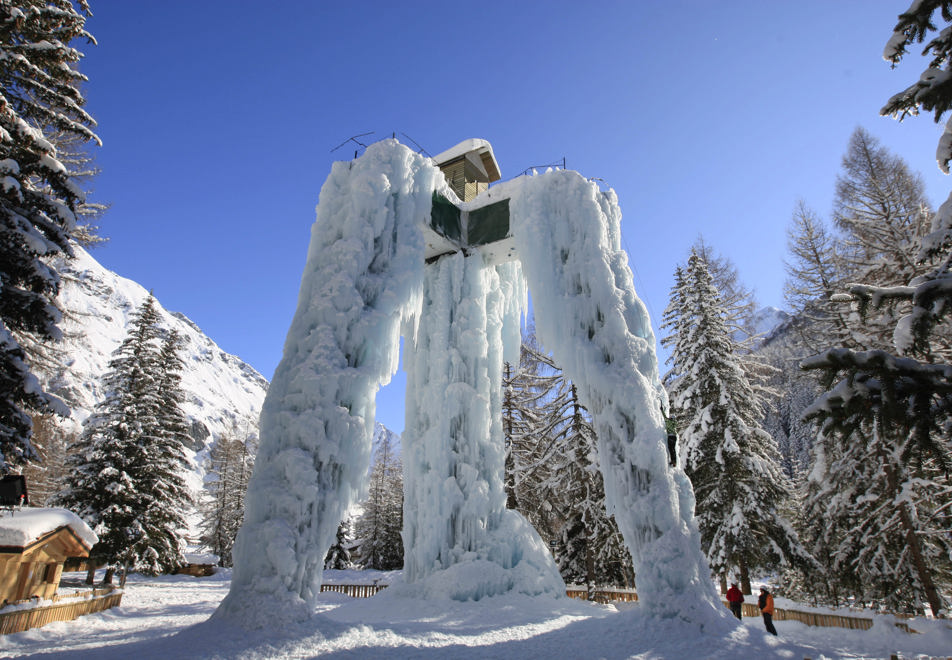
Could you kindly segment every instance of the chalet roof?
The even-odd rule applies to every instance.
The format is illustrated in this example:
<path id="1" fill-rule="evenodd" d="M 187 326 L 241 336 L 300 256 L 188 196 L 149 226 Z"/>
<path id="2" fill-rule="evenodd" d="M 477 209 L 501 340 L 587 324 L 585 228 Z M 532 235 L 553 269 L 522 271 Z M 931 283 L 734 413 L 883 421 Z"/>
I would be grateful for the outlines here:
<path id="1" fill-rule="evenodd" d="M 437 165 L 441 166 L 469 155 L 471 161 L 482 169 L 486 177 L 486 181 L 490 183 L 501 179 L 501 173 L 490 143 L 486 140 L 478 138 L 470 138 L 433 157 Z"/>
<path id="2" fill-rule="evenodd" d="M 9 511 L 0 511 L 0 547 L 16 547 L 25 548 L 38 539 L 64 526 L 69 528 L 81 541 L 91 548 L 99 539 L 90 527 L 73 512 L 59 508 L 38 508 L 28 507 Z"/>

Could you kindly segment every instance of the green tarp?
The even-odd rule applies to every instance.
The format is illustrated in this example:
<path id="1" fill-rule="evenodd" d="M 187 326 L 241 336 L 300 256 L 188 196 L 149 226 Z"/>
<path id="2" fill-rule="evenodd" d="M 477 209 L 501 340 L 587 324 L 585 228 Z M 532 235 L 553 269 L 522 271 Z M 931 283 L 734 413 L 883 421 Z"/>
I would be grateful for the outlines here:
<path id="1" fill-rule="evenodd" d="M 432 207 L 430 225 L 436 232 L 452 240 L 458 244 L 461 239 L 461 215 L 460 211 L 457 207 L 444 197 L 434 192 Z"/>
<path id="2" fill-rule="evenodd" d="M 504 200 L 470 211 L 468 219 L 467 243 L 472 246 L 484 245 L 504 239 L 508 236 L 510 226 L 509 217 L 509 199 Z"/>

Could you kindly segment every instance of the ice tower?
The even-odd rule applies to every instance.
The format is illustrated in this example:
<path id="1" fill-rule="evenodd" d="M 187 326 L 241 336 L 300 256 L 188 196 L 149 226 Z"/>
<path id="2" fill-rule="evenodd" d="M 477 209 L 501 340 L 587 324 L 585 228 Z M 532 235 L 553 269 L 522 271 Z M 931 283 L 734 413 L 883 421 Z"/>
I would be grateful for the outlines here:
<path id="1" fill-rule="evenodd" d="M 372 144 L 359 159 L 336 163 L 322 188 L 295 316 L 262 410 L 259 453 L 247 497 L 246 518 L 235 545 L 232 589 L 216 613 L 252 626 L 267 625 L 276 615 L 306 618 L 318 597 L 324 556 L 347 509 L 362 496 L 368 467 L 377 391 L 397 369 L 400 335 L 404 337 L 407 376 L 407 421 L 402 440 L 405 477 L 405 582 L 386 590 L 387 597 L 475 599 L 511 591 L 532 595 L 564 595 L 564 585 L 541 539 L 519 514 L 504 507 L 501 377 L 503 359 L 518 360 L 521 317 L 531 290 L 539 337 L 577 387 L 596 428 L 607 503 L 632 554 L 640 601 L 655 614 L 704 621 L 721 612 L 693 523 L 693 494 L 683 473 L 669 467 L 661 411 L 664 402 L 648 315 L 635 293 L 619 234 L 620 213 L 615 196 L 574 172 L 556 171 L 488 186 L 501 177 L 489 142 L 471 139 L 431 160 L 416 154 L 392 139 Z"/>

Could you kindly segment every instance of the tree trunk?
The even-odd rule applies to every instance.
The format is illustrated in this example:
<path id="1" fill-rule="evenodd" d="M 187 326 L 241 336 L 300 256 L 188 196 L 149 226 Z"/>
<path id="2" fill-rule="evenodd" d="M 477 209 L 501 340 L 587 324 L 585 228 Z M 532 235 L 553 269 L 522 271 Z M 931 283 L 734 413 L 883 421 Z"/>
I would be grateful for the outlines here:
<path id="1" fill-rule="evenodd" d="M 748 595 L 752 594 L 750 579 L 749 570 L 745 560 L 741 559 L 739 563 L 740 577 L 741 585 L 740 585 L 742 593 Z"/>
<path id="2" fill-rule="evenodd" d="M 586 572 L 587 596 L 589 601 L 595 601 L 596 584 L 595 563 L 593 550 L 591 546 L 591 536 L 588 536 L 585 541 L 586 551 Z"/>
<path id="3" fill-rule="evenodd" d="M 722 596 L 726 594 L 728 586 L 727 581 L 727 575 L 728 574 L 724 573 L 720 575 L 719 580 L 720 592 Z"/>
<path id="4" fill-rule="evenodd" d="M 915 568 L 927 600 L 934 615 L 937 619 L 942 608 L 942 601 L 933 581 L 931 572 L 926 564 L 922 553 L 921 544 L 910 514 L 908 502 L 902 501 L 899 505 L 900 520 L 905 534 L 906 543 L 910 550 Z M 887 485 L 891 494 L 899 493 L 898 477 L 892 467 L 888 462 L 881 447 L 879 451 L 881 461 L 887 478 Z"/>
<path id="5" fill-rule="evenodd" d="M 900 516 L 905 532 L 907 545 L 910 549 L 919 578 L 933 614 L 938 619 L 942 608 L 942 601 L 932 579 L 931 572 L 924 561 L 919 540 L 912 522 L 908 502 L 901 502 L 900 507 Z"/>
<path id="6" fill-rule="evenodd" d="M 95 579 L 96 565 L 90 560 L 89 560 L 87 573 L 85 581 L 86 585 L 94 585 Z"/>
<path id="7" fill-rule="evenodd" d="M 102 584 L 105 585 L 113 585 L 113 577 L 115 573 L 115 569 L 112 567 L 108 567 L 104 576 Z"/>

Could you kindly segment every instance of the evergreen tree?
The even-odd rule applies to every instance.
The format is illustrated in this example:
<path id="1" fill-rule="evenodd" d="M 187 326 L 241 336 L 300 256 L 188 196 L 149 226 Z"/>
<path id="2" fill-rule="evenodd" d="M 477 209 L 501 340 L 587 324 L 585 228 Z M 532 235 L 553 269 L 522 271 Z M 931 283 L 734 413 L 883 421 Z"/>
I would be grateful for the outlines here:
<path id="1" fill-rule="evenodd" d="M 570 582 L 586 583 L 592 598 L 596 586 L 611 584 L 632 586 L 633 576 L 630 557 L 613 518 L 607 514 L 602 476 L 598 468 L 596 438 L 588 414 L 579 402 L 576 390 L 538 344 L 530 324 L 523 338 L 519 370 L 504 378 L 505 396 L 504 419 L 510 450 L 507 462 L 507 482 L 514 484 L 510 499 L 516 502 L 516 508 L 536 527 L 543 539 L 558 546 L 557 559 L 563 578 Z"/>
<path id="2" fill-rule="evenodd" d="M 183 563 L 181 538 L 187 494 L 180 474 L 185 466 L 178 430 L 163 428 L 162 423 L 177 415 L 164 407 L 177 407 L 175 362 L 168 355 L 176 341 L 174 335 L 161 346 L 159 337 L 158 314 L 154 299 L 151 294 L 133 316 L 129 333 L 115 353 L 104 379 L 105 398 L 86 422 L 83 433 L 67 461 L 71 469 L 66 489 L 59 498 L 62 504 L 75 511 L 96 531 L 100 541 L 91 550 L 90 556 L 108 566 L 107 580 L 118 567 L 149 573 L 172 570 Z"/>
<path id="3" fill-rule="evenodd" d="M 918 115 L 921 110 L 934 113 L 934 119 L 937 124 L 948 109 L 952 108 L 952 89 L 948 83 L 948 73 L 952 68 L 952 38 L 946 29 L 938 30 L 932 19 L 937 10 L 947 23 L 952 21 L 952 0 L 916 0 L 908 10 L 900 15 L 891 37 L 884 48 L 883 57 L 895 67 L 900 63 L 908 48 L 914 43 L 922 43 L 931 31 L 939 31 L 926 45 L 922 53 L 932 57 L 927 69 L 918 78 L 914 84 L 890 98 L 880 111 L 880 115 L 890 115 L 901 120 L 910 115 Z M 952 158 L 952 126 L 947 124 L 936 153 L 937 162 L 942 172 L 949 173 L 949 162 Z"/>
<path id="4" fill-rule="evenodd" d="M 345 519 L 340 524 L 337 531 L 335 541 L 330 548 L 325 558 L 324 570 L 345 570 L 352 567 L 352 562 L 350 548 L 352 541 L 350 537 L 351 523 L 350 519 Z"/>
<path id="5" fill-rule="evenodd" d="M 399 455 L 395 452 L 389 435 L 384 434 L 380 445 L 377 449 L 370 475 L 369 499 L 363 504 L 363 511 L 355 525 L 357 562 L 365 567 L 380 570 L 395 570 L 403 567 L 403 544 L 402 539 L 403 517 L 403 491 L 402 464 Z"/>
<path id="6" fill-rule="evenodd" d="M 575 386 L 566 382 L 555 402 L 555 412 L 564 421 L 555 438 L 556 451 L 553 470 L 560 495 L 559 505 L 561 516 L 564 520 L 559 540 L 562 551 L 558 559 L 561 574 L 566 581 L 586 583 L 590 600 L 594 598 L 597 584 L 634 587 L 634 575 L 630 557 L 614 519 L 606 511 L 604 483 L 598 464 L 596 438 L 590 419 L 578 400 Z"/>
<path id="7" fill-rule="evenodd" d="M 794 532 L 781 514 L 789 488 L 776 460 L 777 451 L 769 435 L 761 427 L 762 401 L 750 384 L 735 354 L 737 345 L 729 333 L 719 295 L 704 261 L 693 250 L 686 269 L 676 273 L 676 283 L 664 323 L 674 331 L 664 341 L 674 349 L 669 360 L 677 378 L 668 380 L 673 415 L 679 424 L 683 466 L 695 489 L 697 518 L 703 547 L 714 572 L 725 582 L 730 571 L 739 570 L 744 589 L 749 593 L 749 571 L 756 569 L 772 569 L 781 564 L 809 561 Z"/>
<path id="8" fill-rule="evenodd" d="M 143 533 L 133 550 L 136 560 L 133 565 L 137 571 L 153 575 L 173 570 L 184 563 L 185 539 L 183 535 L 188 526 L 185 513 L 192 501 L 191 494 L 182 474 L 190 467 L 184 448 L 189 441 L 188 431 L 189 422 L 181 407 L 184 397 L 181 387 L 181 375 L 184 365 L 179 355 L 181 339 L 177 332 L 171 331 L 162 343 L 158 358 L 157 380 L 159 407 L 156 416 L 156 430 L 151 443 L 142 454 L 146 462 L 137 468 L 137 488 L 148 497 L 148 506 L 140 517 Z"/>
<path id="9" fill-rule="evenodd" d="M 58 253 L 71 254 L 70 237 L 77 227 L 76 215 L 83 202 L 83 192 L 47 137 L 53 130 L 86 141 L 99 141 L 90 128 L 96 124 L 82 108 L 85 102 L 79 84 L 86 79 L 74 66 L 83 55 L 69 44 L 75 38 L 93 39 L 83 28 L 89 9 L 84 0 L 78 0 L 79 11 L 70 0 L 19 0 L 0 3 L 0 176 L 4 182 L 0 189 L 0 471 L 7 471 L 7 462 L 18 462 L 35 456 L 30 442 L 31 426 L 27 409 L 66 416 L 69 410 L 56 398 L 42 391 L 33 375 L 17 335 L 30 334 L 50 342 L 59 338 L 58 315 L 55 302 L 60 280 L 45 258 Z"/>

